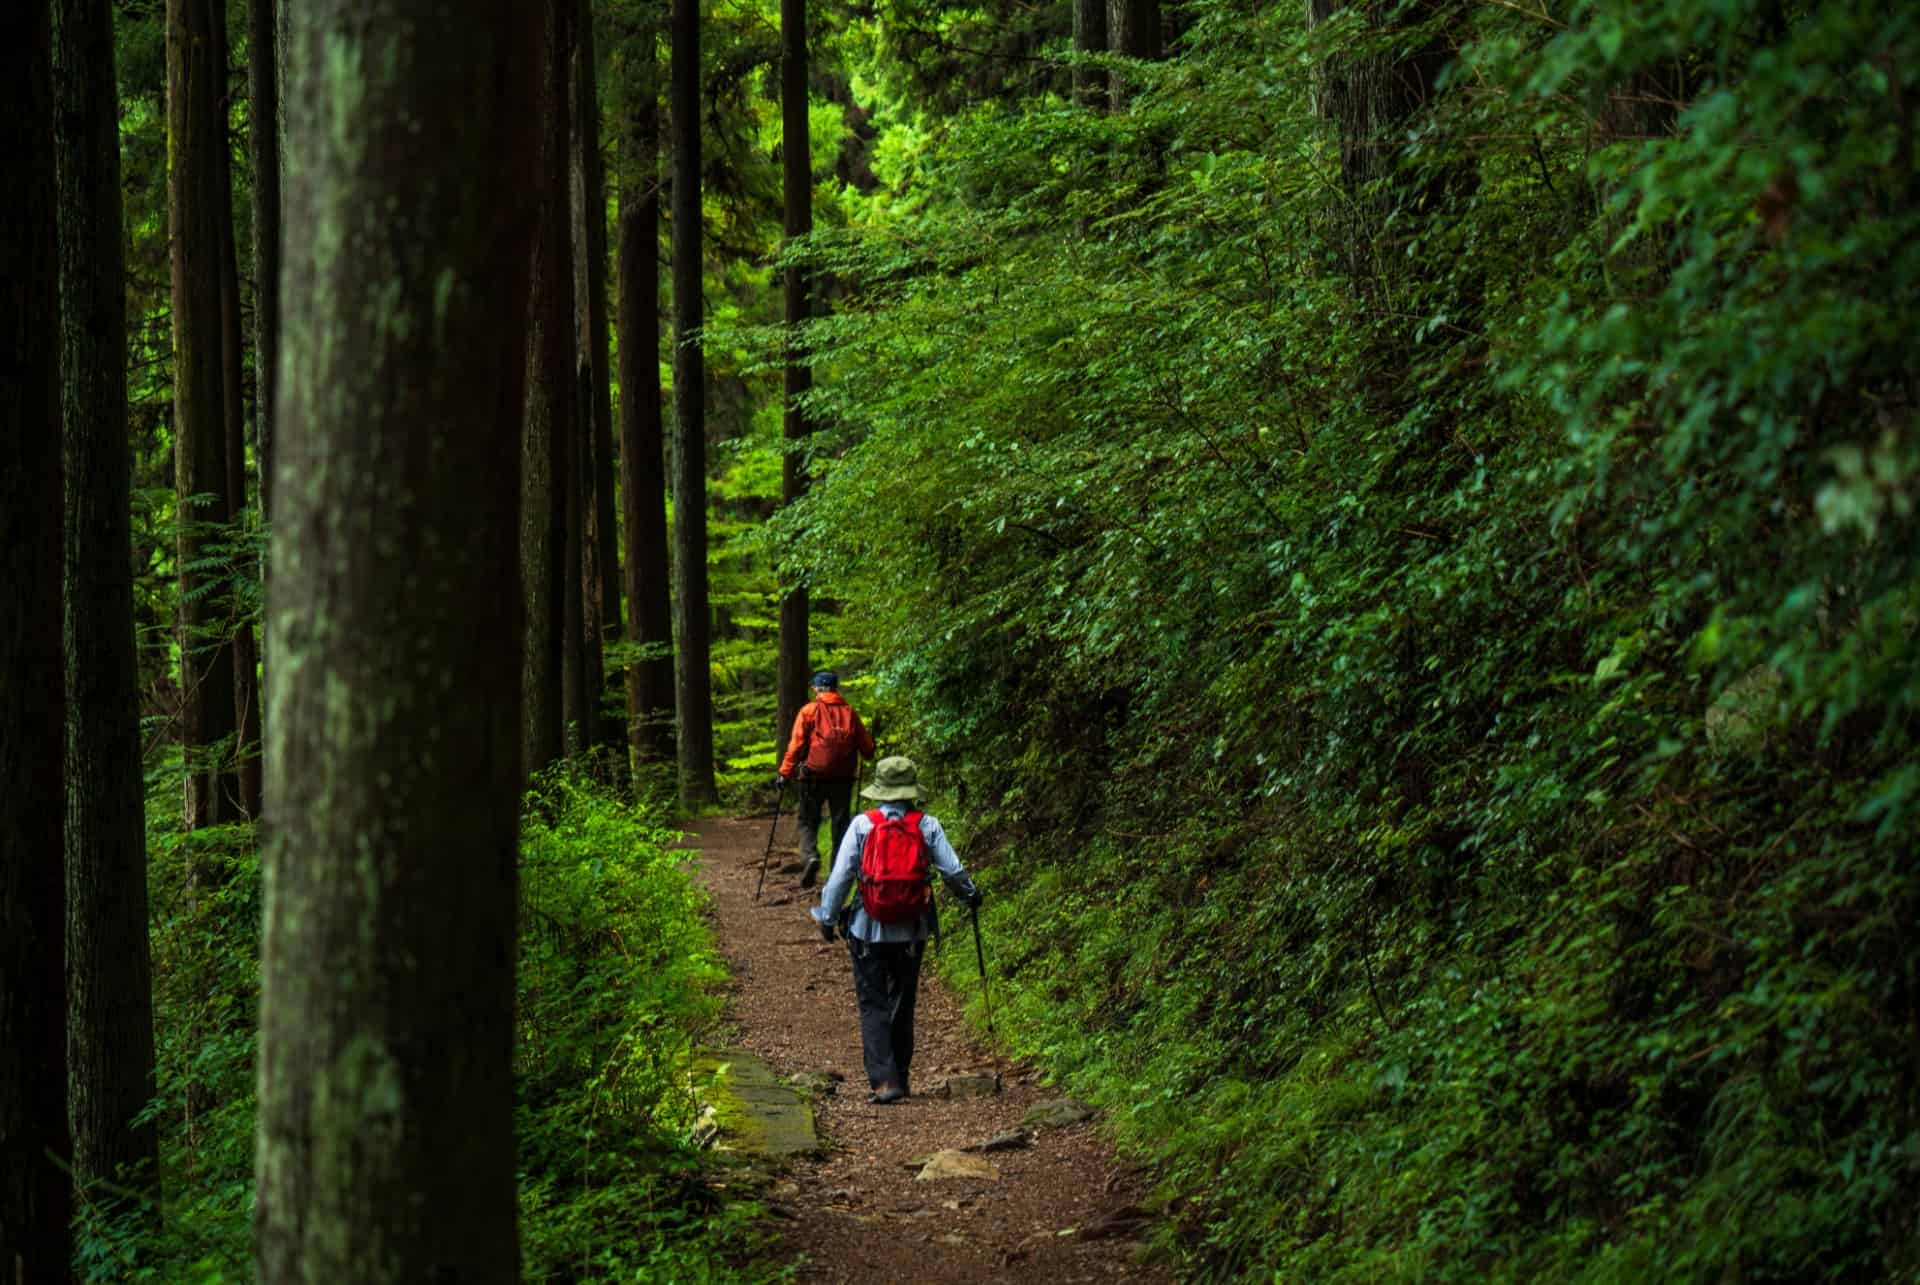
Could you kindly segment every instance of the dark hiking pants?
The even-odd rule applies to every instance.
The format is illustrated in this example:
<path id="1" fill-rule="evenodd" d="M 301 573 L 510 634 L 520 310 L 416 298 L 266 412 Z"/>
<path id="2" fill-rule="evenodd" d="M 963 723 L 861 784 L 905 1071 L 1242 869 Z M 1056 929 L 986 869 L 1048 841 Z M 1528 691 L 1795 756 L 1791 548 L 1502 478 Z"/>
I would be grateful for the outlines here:
<path id="1" fill-rule="evenodd" d="M 863 1046 L 864 1064 L 872 1088 L 889 1082 L 907 1090 L 914 1043 L 914 1017 L 924 942 L 873 943 L 849 939 Z"/>
<path id="2" fill-rule="evenodd" d="M 802 778 L 797 816 L 800 841 L 800 856 L 803 861 L 818 858 L 818 834 L 825 810 L 831 814 L 831 841 L 822 870 L 823 879 L 830 874 L 834 857 L 850 825 L 853 788 L 855 783 L 852 779 L 836 780 L 810 776 Z"/>

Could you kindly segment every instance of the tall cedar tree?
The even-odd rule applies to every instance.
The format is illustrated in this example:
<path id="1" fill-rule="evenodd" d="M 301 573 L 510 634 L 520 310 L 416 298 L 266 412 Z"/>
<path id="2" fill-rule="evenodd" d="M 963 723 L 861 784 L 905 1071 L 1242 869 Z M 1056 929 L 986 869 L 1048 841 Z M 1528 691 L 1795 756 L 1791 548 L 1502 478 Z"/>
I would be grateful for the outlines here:
<path id="1" fill-rule="evenodd" d="M 674 139 L 672 237 L 674 331 L 674 563 L 678 592 L 674 600 L 675 683 L 679 785 L 681 800 L 690 805 L 715 801 L 710 655 L 711 625 L 707 571 L 705 373 L 699 333 L 704 323 L 700 84 L 701 38 L 699 0 L 672 0 L 670 31 L 670 105 Z"/>
<path id="2" fill-rule="evenodd" d="M 579 0 L 576 16 L 572 153 L 575 210 L 574 233 L 577 362 L 583 388 L 581 445 L 587 461 L 588 489 L 582 552 L 587 596 L 585 606 L 586 685 L 592 706 L 590 744 L 605 750 L 617 773 L 627 754 L 620 720 L 610 717 L 604 649 L 622 639 L 610 375 L 607 263 L 608 249 L 604 164 L 602 159 L 596 47 L 591 0 Z"/>
<path id="3" fill-rule="evenodd" d="M 1107 22 L 1110 48 L 1113 53 L 1139 59 L 1158 59 L 1161 51 L 1161 21 L 1159 0 L 1110 0 Z M 1110 77 L 1110 91 L 1112 106 L 1117 110 L 1124 106 L 1132 88 L 1119 76 Z"/>
<path id="4" fill-rule="evenodd" d="M 622 519 L 625 533 L 624 572 L 628 635 L 641 652 L 626 674 L 629 742 L 635 764 L 664 761 L 675 756 L 673 674 L 662 402 L 659 375 L 659 81 L 655 30 L 647 25 L 625 43 L 625 110 L 619 135 L 621 192 L 617 252 Z"/>
<path id="5" fill-rule="evenodd" d="M 230 147 L 226 145 L 229 116 L 223 91 L 219 113 L 222 145 L 217 150 L 217 217 L 220 240 L 220 294 L 222 393 L 227 490 L 233 515 L 239 515 L 246 507 L 245 426 L 247 415 L 242 363 L 247 340 L 241 303 Z M 249 620 L 241 617 L 232 626 L 236 722 L 236 772 L 241 813 L 255 819 L 261 812 L 262 780 L 259 743 L 261 719 L 254 629 Z M 209 14 L 224 91 L 230 64 L 229 27 L 224 0 L 209 0 Z"/>
<path id="6" fill-rule="evenodd" d="M 67 989 L 70 1099 L 75 1175 L 84 1184 L 108 1179 L 152 1189 L 157 1185 L 157 1131 L 151 1122 L 135 1123 L 156 1089 L 146 873 L 144 786 L 133 610 L 124 266 L 117 99 L 112 17 L 108 0 L 56 0 L 54 29 L 65 495 L 65 580 Z"/>
<path id="7" fill-rule="evenodd" d="M 61 435 L 57 348 L 58 320 L 49 0 L 17 0 L 0 8 L 0 151 L 10 159 L 9 192 L 0 205 L 0 415 L 6 455 L 0 459 L 0 776 L 10 795 L 0 811 L 0 1279 L 32 1285 L 61 1285 L 68 1273 L 69 1182 L 63 965 L 64 899 L 62 828 L 65 794 L 61 756 L 64 714 L 61 651 Z"/>
<path id="8" fill-rule="evenodd" d="M 809 60 L 806 0 L 781 0 L 781 25 L 783 46 L 782 93 L 783 229 L 788 240 L 806 237 L 812 229 L 812 173 L 808 113 Z M 784 274 L 784 318 L 788 329 L 784 383 L 785 402 L 783 432 L 786 447 L 782 471 L 782 503 L 791 505 L 804 494 L 807 484 L 805 445 L 810 429 L 801 400 L 810 388 L 812 371 L 799 350 L 798 332 L 810 315 L 810 280 L 804 265 L 789 263 Z M 781 598 L 776 673 L 777 689 L 776 748 L 782 745 L 807 694 L 809 663 L 809 598 L 805 584 L 793 584 Z"/>
<path id="9" fill-rule="evenodd" d="M 565 752 L 567 710 L 564 685 L 567 665 L 568 507 L 577 489 L 570 446 L 576 434 L 573 334 L 573 280 L 570 255 L 567 142 L 568 132 L 567 92 L 571 5 L 564 0 L 550 0 L 540 6 L 544 26 L 538 168 L 529 171 L 539 199 L 539 220 L 526 307 L 528 312 L 520 560 L 527 633 L 524 677 L 526 772 L 530 775 L 557 761 Z"/>
<path id="10" fill-rule="evenodd" d="M 279 33 L 277 0 L 248 0 L 249 26 L 248 76 L 249 94 L 249 145 L 252 168 L 252 213 L 255 272 L 256 455 L 259 478 L 259 503 L 263 520 L 271 521 L 274 386 L 277 368 L 281 250 L 281 186 L 279 84 Z"/>
<path id="11" fill-rule="evenodd" d="M 179 590 L 177 617 L 181 655 L 181 740 L 189 758 L 184 819 L 189 829 L 235 820 L 239 813 L 238 777 L 232 765 L 232 740 L 237 730 L 234 652 L 228 633 L 230 594 L 221 586 L 225 575 L 207 570 L 209 528 L 226 525 L 233 515 L 227 455 L 225 393 L 223 388 L 221 268 L 223 219 L 230 220 L 230 198 L 220 184 L 224 176 L 226 76 L 213 19 L 215 0 L 167 0 L 167 46 L 170 238 L 174 357 L 174 422 L 177 492 L 182 508 L 177 551 Z M 224 745 L 217 764 L 206 756 Z"/>
<path id="12" fill-rule="evenodd" d="M 518 596 L 500 579 L 516 565 L 528 268 L 538 196 L 523 180 L 538 162 L 540 10 L 508 0 L 309 0 L 289 13 L 287 224 L 314 231 L 287 243 L 278 486 L 269 618 L 273 718 L 268 723 L 268 802 L 256 1188 L 257 1273 L 264 1282 L 512 1282 L 518 1278 L 512 1072 L 522 618 Z"/>
<path id="13" fill-rule="evenodd" d="M 1107 0 L 1073 0 L 1073 47 L 1079 54 L 1107 52 L 1108 32 Z M 1074 67 L 1072 78 L 1075 103 L 1097 109 L 1105 105 L 1108 89 L 1106 71 L 1096 67 L 1081 65 Z"/>

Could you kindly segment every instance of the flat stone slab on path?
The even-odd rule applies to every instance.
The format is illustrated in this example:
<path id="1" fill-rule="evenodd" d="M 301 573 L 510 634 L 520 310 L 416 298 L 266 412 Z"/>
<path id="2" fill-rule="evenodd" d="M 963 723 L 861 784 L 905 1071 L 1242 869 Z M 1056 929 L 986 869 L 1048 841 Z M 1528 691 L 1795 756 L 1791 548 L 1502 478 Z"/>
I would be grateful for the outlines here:
<path id="1" fill-rule="evenodd" d="M 814 1155 L 822 1151 L 811 1108 L 792 1087 L 782 1081 L 766 1061 L 743 1047 L 704 1052 L 695 1061 L 696 1082 L 706 1086 L 720 1135 L 730 1149 L 777 1158 Z"/>

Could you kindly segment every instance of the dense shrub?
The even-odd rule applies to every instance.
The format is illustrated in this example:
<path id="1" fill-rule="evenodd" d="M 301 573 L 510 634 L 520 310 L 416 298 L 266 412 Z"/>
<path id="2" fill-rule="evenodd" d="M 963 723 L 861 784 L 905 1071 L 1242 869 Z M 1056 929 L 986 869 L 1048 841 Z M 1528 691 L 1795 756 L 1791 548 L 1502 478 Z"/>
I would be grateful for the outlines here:
<path id="1" fill-rule="evenodd" d="M 1920 19 L 1857 3 L 1358 7 L 1312 31 L 1296 7 L 1217 2 L 1187 7 L 1184 41 L 1166 63 L 1129 69 L 1142 87 L 1130 111 L 1101 118 L 1049 100 L 979 105 L 900 160 L 880 225 L 818 239 L 816 256 L 854 296 L 813 334 L 832 373 L 813 398 L 837 428 L 815 453 L 821 479 L 783 531 L 819 579 L 881 586 L 856 604 L 943 785 L 963 790 L 987 872 L 1014 1045 L 1113 1106 L 1120 1136 L 1160 1161 L 1190 1271 L 1306 1278 L 1797 1279 L 1910 1273 L 1920 1262 L 1920 1082 L 1910 1053 L 1920 992 L 1903 928 L 1920 908 L 1916 872 L 1916 363 L 1908 322 L 1920 304 L 1920 217 L 1907 72 L 1920 48 Z M 1388 160 L 1357 166 L 1319 105 L 1363 68 L 1407 67 L 1439 48 L 1447 63 L 1428 102 L 1362 141 Z"/>

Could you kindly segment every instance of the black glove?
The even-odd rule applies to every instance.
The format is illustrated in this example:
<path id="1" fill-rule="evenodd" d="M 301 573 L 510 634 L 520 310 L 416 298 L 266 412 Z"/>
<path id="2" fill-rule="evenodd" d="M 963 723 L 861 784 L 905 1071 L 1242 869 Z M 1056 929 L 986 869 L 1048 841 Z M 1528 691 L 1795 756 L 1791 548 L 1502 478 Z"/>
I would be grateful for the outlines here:
<path id="1" fill-rule="evenodd" d="M 772 787 L 778 790 L 783 790 L 788 784 L 786 777 L 781 775 L 776 775 L 771 782 Z"/>
<path id="2" fill-rule="evenodd" d="M 962 899 L 971 910 L 978 910 L 983 900 L 983 894 L 976 884 Z"/>
<path id="3" fill-rule="evenodd" d="M 833 925 L 829 922 L 822 922 L 816 921 L 822 937 L 823 941 L 830 943 L 835 940 L 835 930 Z"/>

